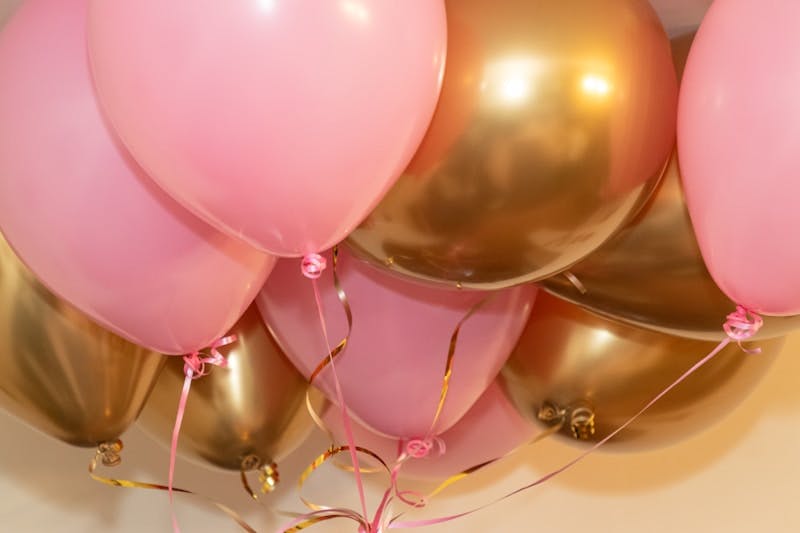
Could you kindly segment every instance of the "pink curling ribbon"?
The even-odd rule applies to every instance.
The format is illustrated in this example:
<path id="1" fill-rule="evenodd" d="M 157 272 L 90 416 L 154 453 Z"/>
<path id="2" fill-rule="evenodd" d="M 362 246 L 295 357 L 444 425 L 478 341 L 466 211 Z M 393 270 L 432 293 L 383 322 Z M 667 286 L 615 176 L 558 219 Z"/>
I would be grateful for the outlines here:
<path id="1" fill-rule="evenodd" d="M 192 381 L 208 374 L 207 364 L 227 369 L 227 359 L 219 352 L 219 348 L 231 344 L 237 340 L 236 334 L 220 338 L 209 347 L 210 354 L 206 355 L 196 352 L 184 356 L 184 371 L 185 377 L 176 415 L 176 418 L 172 435 L 167 489 L 169 496 L 173 529 L 175 533 L 181 532 L 174 509 L 173 484 L 178 440 Z"/>
<path id="2" fill-rule="evenodd" d="M 331 369 L 338 404 L 341 408 L 343 424 L 350 455 L 354 470 L 354 475 L 364 518 L 368 516 L 365 492 L 357 453 L 357 449 L 348 410 L 335 367 L 333 352 L 328 334 L 319 288 L 317 281 L 327 266 L 327 260 L 319 254 L 313 253 L 305 256 L 301 263 L 301 271 L 303 275 L 312 281 L 313 289 L 320 322 L 328 353 L 328 363 Z M 338 251 L 334 248 L 334 265 L 335 265 Z"/>
<path id="3" fill-rule="evenodd" d="M 393 517 L 388 524 L 388 529 L 414 528 L 422 527 L 449 522 L 475 513 L 536 486 L 540 485 L 573 467 L 605 444 L 630 425 L 664 396 L 716 356 L 731 342 L 736 342 L 747 353 L 759 353 L 755 350 L 747 350 L 741 346 L 742 342 L 753 337 L 763 325 L 763 319 L 757 314 L 741 306 L 737 306 L 737 310 L 728 315 L 723 327 L 727 337 L 713 350 L 680 376 L 617 429 L 564 465 L 532 482 L 480 507 L 458 514 L 437 518 L 413 521 L 399 521 L 402 513 Z"/>

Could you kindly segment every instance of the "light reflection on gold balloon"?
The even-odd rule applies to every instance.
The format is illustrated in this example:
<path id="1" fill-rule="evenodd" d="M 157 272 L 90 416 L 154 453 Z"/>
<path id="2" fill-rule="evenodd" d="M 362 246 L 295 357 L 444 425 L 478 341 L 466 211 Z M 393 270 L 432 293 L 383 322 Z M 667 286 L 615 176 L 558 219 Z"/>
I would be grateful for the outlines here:
<path id="1" fill-rule="evenodd" d="M 452 0 L 448 2 L 448 57 L 440 103 L 418 152 L 392 190 L 347 241 L 360 257 L 390 271 L 423 281 L 472 288 L 492 289 L 542 279 L 565 269 L 599 247 L 642 205 L 660 178 L 674 141 L 677 82 L 671 66 L 669 43 L 656 16 L 645 0 L 560 0 Z"/>

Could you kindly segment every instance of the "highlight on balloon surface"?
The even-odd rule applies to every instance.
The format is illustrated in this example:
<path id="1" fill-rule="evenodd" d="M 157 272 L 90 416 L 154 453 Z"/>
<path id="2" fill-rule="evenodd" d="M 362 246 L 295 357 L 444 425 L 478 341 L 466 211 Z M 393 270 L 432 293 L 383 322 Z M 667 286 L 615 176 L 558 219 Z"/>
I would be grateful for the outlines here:
<path id="1" fill-rule="evenodd" d="M 448 22 L 448 58 L 441 97 L 428 132 L 410 165 L 394 187 L 346 243 L 360 256 L 377 266 L 416 280 L 453 286 L 494 289 L 542 279 L 558 273 L 597 249 L 643 204 L 659 180 L 674 144 L 677 84 L 670 57 L 669 41 L 655 13 L 645 0 L 598 2 L 591 0 L 453 0 L 446 3 Z"/>
<path id="2" fill-rule="evenodd" d="M 0 34 L 0 162 L 0 229 L 23 261 L 50 290 L 117 334 L 133 342 L 166 354 L 188 353 L 208 345 L 230 328 L 251 302 L 274 264 L 274 259 L 214 230 L 163 193 L 122 149 L 105 122 L 96 101 L 86 51 L 88 1 L 32 0 L 23 3 Z"/>
<path id="3" fill-rule="evenodd" d="M 502 457 L 518 447 L 532 440 L 537 432 L 534 426 L 518 413 L 499 384 L 495 381 L 487 389 L 460 420 L 436 438 L 443 444 L 432 443 L 426 456 L 408 459 L 399 470 L 399 478 L 404 479 L 436 481 L 443 481 L 470 468 Z M 392 439 L 374 433 L 360 425 L 355 425 L 354 434 L 357 445 L 374 452 L 390 465 L 408 445 L 408 441 Z M 338 442 L 344 443 L 346 440 L 340 410 L 328 409 L 321 418 Z"/>
<path id="4" fill-rule="evenodd" d="M 203 465 L 242 472 L 258 470 L 265 475 L 265 488 L 270 491 L 279 480 L 278 463 L 303 442 L 313 428 L 313 422 L 306 409 L 307 382 L 286 358 L 264 325 L 255 306 L 251 306 L 229 333 L 238 339 L 228 347 L 219 348 L 227 360 L 227 368 L 219 368 L 193 383 L 186 407 L 178 445 L 178 454 Z M 157 382 L 142 417 L 141 426 L 168 448 L 172 435 L 176 408 L 184 378 L 183 361 L 174 357 L 168 362 Z M 312 405 L 320 410 L 323 402 L 320 394 L 311 391 Z"/>
<path id="5" fill-rule="evenodd" d="M 705 340 L 720 340 L 724 335 L 720 327 L 726 317 L 737 305 L 722 293 L 708 272 L 697 243 L 683 194 L 677 153 L 673 153 L 668 169 L 652 197 L 635 218 L 605 244 L 582 261 L 570 267 L 569 272 L 581 285 L 577 286 L 566 276 L 555 276 L 541 282 L 549 292 L 600 314 L 635 325 L 677 335 Z M 800 327 L 800 317 L 768 317 L 755 339 L 780 336 Z M 681 75 L 695 34 L 687 34 L 673 38 L 673 56 L 677 73 Z"/>
<path id="6" fill-rule="evenodd" d="M 167 3 L 157 0 L 108 2 L 90 1 L 89 48 L 96 85 L 105 111 L 133 155 L 172 197 L 229 235 L 275 255 L 296 257 L 320 252 L 338 243 L 359 224 L 406 166 L 430 122 L 439 93 L 446 52 L 446 23 L 443 0 L 405 0 L 401 2 L 319 2 L 315 0 L 174 0 Z"/>
<path id="7" fill-rule="evenodd" d="M 703 258 L 714 281 L 730 299 L 754 312 L 769 315 L 800 315 L 800 286 L 797 282 L 797 273 L 800 268 L 800 248 L 786 238 L 787 232 L 800 224 L 798 205 L 800 158 L 794 133 L 800 126 L 800 108 L 797 104 L 797 73 L 800 68 L 800 12 L 792 0 L 777 0 L 765 3 L 731 0 L 713 3 L 700 26 L 687 62 L 681 91 L 678 118 L 678 140 L 683 186 L 689 211 Z"/>
<path id="8" fill-rule="evenodd" d="M 100 327 L 82 313 L 47 290 L 20 261 L 0 235 L 0 406 L 39 431 L 69 444 L 84 447 L 94 447 L 118 438 L 137 418 L 164 363 L 165 357 L 131 343 Z"/>
<path id="9" fill-rule="evenodd" d="M 345 249 L 341 249 L 336 272 L 352 313 L 352 331 L 349 337 L 345 312 L 334 285 L 332 267 L 319 279 L 322 307 L 332 348 L 347 337 L 346 347 L 336 359 L 335 367 L 348 408 L 355 418 L 371 429 L 394 438 L 419 438 L 445 431 L 455 424 L 493 381 L 521 332 L 536 294 L 536 288 L 530 285 L 501 291 L 494 294 L 424 286 L 400 279 L 357 260 Z M 257 299 L 262 316 L 287 356 L 303 375 L 310 378 L 329 353 L 321 329 L 314 318 L 317 314 L 313 288 L 298 274 L 298 260 L 281 260 Z M 441 397 L 451 339 L 461 321 L 446 398 L 440 416 L 435 417 Z M 337 400 L 329 366 L 313 381 L 332 401 Z"/>
<path id="10" fill-rule="evenodd" d="M 542 292 L 538 297 L 525 330 L 503 371 L 505 386 L 522 414 L 532 420 L 547 424 L 564 416 L 567 421 L 562 432 L 574 441 L 597 442 L 619 427 L 715 347 L 717 343 L 674 336 L 613 321 Z M 761 348 L 761 354 L 748 353 L 735 344 L 731 344 L 665 396 L 628 427 L 607 443 L 602 449 L 621 451 L 635 451 L 657 448 L 679 441 L 710 427 L 736 408 L 755 387 L 767 371 L 784 343 L 783 337 L 744 343 L 745 348 Z"/>

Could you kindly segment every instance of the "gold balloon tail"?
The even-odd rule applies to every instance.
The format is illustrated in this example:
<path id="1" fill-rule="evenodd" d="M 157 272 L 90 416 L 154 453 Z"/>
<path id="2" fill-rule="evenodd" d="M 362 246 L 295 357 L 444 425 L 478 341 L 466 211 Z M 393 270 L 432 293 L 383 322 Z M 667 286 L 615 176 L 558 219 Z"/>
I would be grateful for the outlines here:
<path id="1" fill-rule="evenodd" d="M 229 517 L 243 530 L 249 533 L 256 533 L 255 529 L 250 526 L 238 513 L 231 508 L 210 498 L 182 488 L 174 487 L 170 488 L 166 485 L 108 477 L 97 474 L 97 470 L 100 465 L 107 467 L 115 467 L 122 463 L 120 452 L 123 448 L 122 440 L 114 440 L 99 445 L 87 468 L 91 478 L 98 482 L 109 486 L 127 488 L 177 492 L 198 498 L 210 503 Z"/>

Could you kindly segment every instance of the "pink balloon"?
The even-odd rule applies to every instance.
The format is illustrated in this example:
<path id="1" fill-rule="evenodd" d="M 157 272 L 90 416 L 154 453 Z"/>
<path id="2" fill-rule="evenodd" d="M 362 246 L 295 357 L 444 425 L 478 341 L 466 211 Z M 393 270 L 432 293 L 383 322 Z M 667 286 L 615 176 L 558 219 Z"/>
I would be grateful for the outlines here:
<path id="1" fill-rule="evenodd" d="M 347 405 L 358 419 L 374 430 L 396 438 L 424 437 L 430 428 L 439 400 L 451 335 L 458 323 L 473 306 L 486 297 L 488 293 L 429 287 L 398 279 L 358 261 L 342 248 L 338 272 L 352 310 L 353 328 L 346 350 L 335 363 Z M 533 285 L 501 290 L 464 323 L 459 336 L 447 400 L 435 431 L 441 433 L 456 423 L 491 383 L 516 343 L 528 318 L 536 291 Z M 289 358 L 306 377 L 310 376 L 327 352 L 320 326 L 311 282 L 301 274 L 299 260 L 281 260 L 257 299 L 262 316 Z M 333 285 L 331 272 L 327 271 L 319 281 L 326 323 L 331 344 L 337 344 L 347 333 L 345 316 Z M 332 400 L 336 399 L 329 368 L 314 381 Z"/>
<path id="2" fill-rule="evenodd" d="M 272 0 L 97 0 L 91 2 L 89 42 L 96 83 L 106 112 L 135 157 L 165 190 L 214 226 L 259 248 L 283 256 L 299 256 L 329 248 L 339 242 L 361 222 L 404 169 L 421 140 L 436 105 L 443 72 L 446 43 L 446 24 L 443 0 L 364 1 Z"/>
<path id="3" fill-rule="evenodd" d="M 223 235 L 181 207 L 153 184 L 118 146 L 103 121 L 93 91 L 85 48 L 87 0 L 30 0 L 24 3 L 0 36 L 0 229 L 23 260 L 51 289 L 108 328 L 138 344 L 165 353 L 184 353 L 199 349 L 226 332 L 252 300 L 275 262 L 272 258 Z"/>
<path id="4" fill-rule="evenodd" d="M 800 110 L 798 91 L 800 84 L 800 9 L 796 0 L 773 0 L 762 2 L 747 0 L 728 0 L 713 3 L 696 37 L 686 67 L 680 96 L 679 117 L 679 153 L 686 199 L 704 259 L 717 284 L 732 300 L 756 312 L 779 315 L 800 313 L 800 248 L 790 236 L 800 225 L 800 152 L 798 145 Z"/>
<path id="5" fill-rule="evenodd" d="M 444 453 L 440 454 L 438 448 L 434 447 L 427 457 L 410 459 L 404 463 L 400 472 L 400 478 L 440 481 L 481 463 L 503 456 L 534 437 L 537 430 L 516 411 L 497 382 L 493 382 L 475 403 L 454 426 L 439 436 L 444 445 Z M 404 442 L 378 435 L 359 425 L 353 424 L 355 443 L 376 453 L 389 464 L 397 458 L 399 448 L 403 446 Z M 340 443 L 347 443 L 340 410 L 336 408 L 330 408 L 322 416 L 323 421 Z"/>

